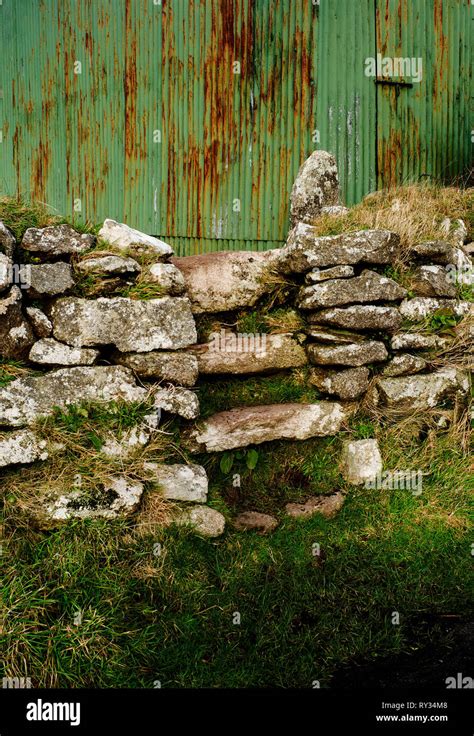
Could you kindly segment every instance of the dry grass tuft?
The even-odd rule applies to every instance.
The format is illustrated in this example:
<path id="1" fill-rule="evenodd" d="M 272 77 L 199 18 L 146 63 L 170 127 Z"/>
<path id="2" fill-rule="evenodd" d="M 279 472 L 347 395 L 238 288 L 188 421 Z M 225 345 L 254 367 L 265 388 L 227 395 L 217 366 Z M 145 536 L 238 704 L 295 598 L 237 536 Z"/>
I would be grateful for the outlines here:
<path id="1" fill-rule="evenodd" d="M 406 260 L 410 247 L 419 242 L 436 239 L 454 242 L 452 234 L 448 236 L 442 226 L 442 222 L 446 217 L 452 220 L 463 219 L 472 239 L 474 227 L 474 188 L 460 189 L 453 187 L 439 187 L 426 184 L 398 187 L 369 194 L 361 203 L 353 207 L 346 216 L 337 217 L 325 216 L 320 217 L 313 223 L 320 235 L 334 234 L 362 229 L 383 228 L 399 233 L 401 240 L 401 261 Z"/>

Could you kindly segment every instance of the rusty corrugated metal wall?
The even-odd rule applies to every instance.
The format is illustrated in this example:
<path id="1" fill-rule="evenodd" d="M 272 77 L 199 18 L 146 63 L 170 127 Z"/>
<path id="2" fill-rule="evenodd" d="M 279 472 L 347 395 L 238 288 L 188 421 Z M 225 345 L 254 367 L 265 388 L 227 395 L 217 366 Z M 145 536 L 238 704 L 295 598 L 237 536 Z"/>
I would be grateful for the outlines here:
<path id="1" fill-rule="evenodd" d="M 302 161 L 317 147 L 333 152 L 337 156 L 344 200 L 351 205 L 379 185 L 430 177 L 448 177 L 462 171 L 472 159 L 473 97 L 472 48 L 474 9 L 467 0 L 256 0 L 4 0 L 0 6 L 0 39 L 2 51 L 0 108 L 2 133 L 0 191 L 41 200 L 76 219 L 97 222 L 108 216 L 170 240 L 180 254 L 219 249 L 275 247 L 286 238 L 290 189 Z M 414 87 L 378 84 L 365 74 L 364 60 L 380 52 L 385 55 L 423 57 L 425 77 Z"/>

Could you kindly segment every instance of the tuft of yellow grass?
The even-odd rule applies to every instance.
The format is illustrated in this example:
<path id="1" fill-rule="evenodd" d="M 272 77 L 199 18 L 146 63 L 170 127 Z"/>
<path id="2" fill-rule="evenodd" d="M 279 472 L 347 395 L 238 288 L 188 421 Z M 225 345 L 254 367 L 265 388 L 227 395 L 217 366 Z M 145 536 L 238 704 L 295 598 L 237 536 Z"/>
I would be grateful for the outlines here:
<path id="1" fill-rule="evenodd" d="M 325 215 L 317 218 L 313 223 L 319 235 L 335 234 L 363 229 L 386 229 L 398 233 L 401 239 L 401 261 L 407 256 L 409 248 L 420 242 L 436 239 L 454 243 L 453 233 L 447 235 L 442 225 L 446 217 L 453 221 L 461 218 L 465 223 L 472 239 L 474 228 L 474 188 L 462 189 L 454 187 L 440 187 L 427 184 L 396 187 L 368 194 L 361 203 L 351 208 L 347 215 L 336 217 Z"/>

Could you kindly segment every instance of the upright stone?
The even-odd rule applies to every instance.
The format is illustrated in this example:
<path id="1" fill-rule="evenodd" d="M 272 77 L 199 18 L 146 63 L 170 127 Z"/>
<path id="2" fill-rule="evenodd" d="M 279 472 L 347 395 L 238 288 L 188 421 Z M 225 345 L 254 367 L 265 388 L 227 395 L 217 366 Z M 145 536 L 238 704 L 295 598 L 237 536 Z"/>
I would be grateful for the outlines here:
<path id="1" fill-rule="evenodd" d="M 311 223 L 320 215 L 323 206 L 337 206 L 339 202 L 339 183 L 336 159 L 327 152 L 322 150 L 313 152 L 300 168 L 291 193 L 290 219 L 292 226 L 300 221 Z"/>

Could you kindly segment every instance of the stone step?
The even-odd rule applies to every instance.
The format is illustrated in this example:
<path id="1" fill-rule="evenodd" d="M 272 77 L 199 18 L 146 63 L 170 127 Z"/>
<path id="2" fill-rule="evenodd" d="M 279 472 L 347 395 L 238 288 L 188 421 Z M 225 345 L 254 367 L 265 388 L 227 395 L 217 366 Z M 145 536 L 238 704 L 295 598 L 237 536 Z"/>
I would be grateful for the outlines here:
<path id="1" fill-rule="evenodd" d="M 213 415 L 199 427 L 192 430 L 185 438 L 185 445 L 193 452 L 217 452 L 235 449 L 270 441 L 283 439 L 296 440 L 304 440 L 312 437 L 333 435 L 338 432 L 347 415 L 342 404 L 323 401 L 315 404 L 290 403 L 238 408 Z"/>

